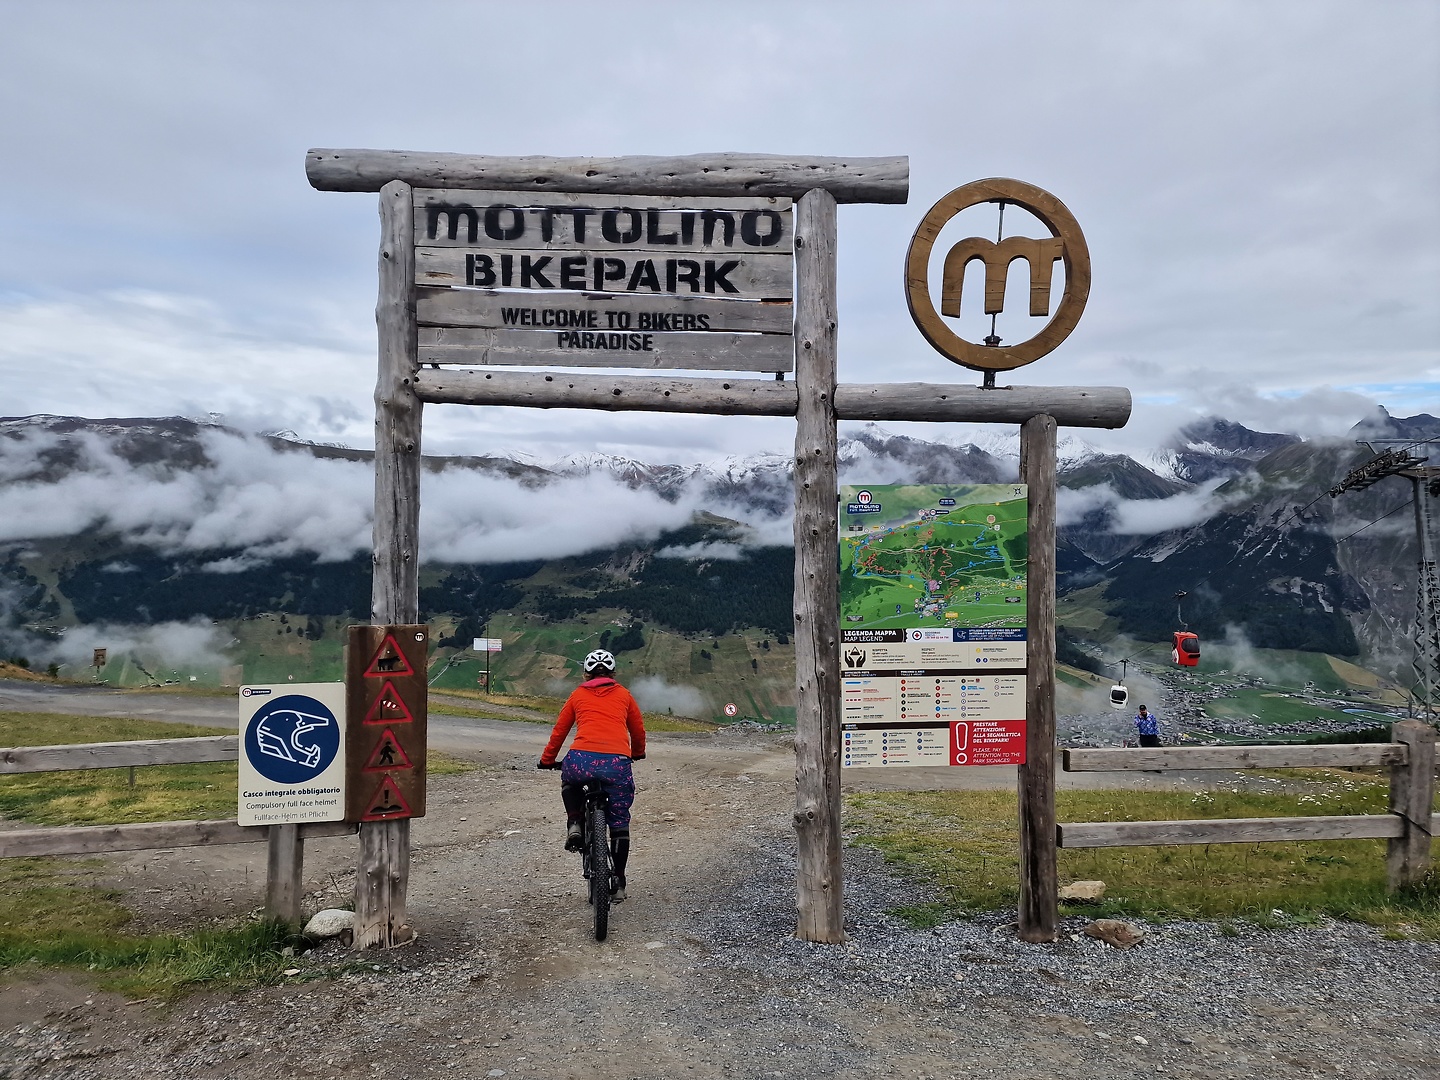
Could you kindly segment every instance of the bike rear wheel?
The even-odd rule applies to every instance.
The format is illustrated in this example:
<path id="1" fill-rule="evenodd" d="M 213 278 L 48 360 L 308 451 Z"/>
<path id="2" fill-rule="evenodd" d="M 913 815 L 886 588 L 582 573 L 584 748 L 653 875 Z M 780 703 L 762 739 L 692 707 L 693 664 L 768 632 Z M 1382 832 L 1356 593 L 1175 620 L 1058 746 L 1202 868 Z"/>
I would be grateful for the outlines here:
<path id="1" fill-rule="evenodd" d="M 608 932 L 608 920 L 611 898 L 611 882 L 609 842 L 605 806 L 599 802 L 590 804 L 588 811 L 590 815 L 589 828 L 590 896 L 594 917 L 594 934 L 597 941 L 604 941 Z"/>

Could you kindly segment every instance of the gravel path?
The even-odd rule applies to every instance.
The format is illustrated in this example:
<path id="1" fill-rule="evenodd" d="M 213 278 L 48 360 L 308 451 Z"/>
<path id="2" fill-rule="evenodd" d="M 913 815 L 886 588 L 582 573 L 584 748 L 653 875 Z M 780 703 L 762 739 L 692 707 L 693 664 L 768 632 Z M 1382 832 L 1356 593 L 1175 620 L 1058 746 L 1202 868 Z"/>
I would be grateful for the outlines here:
<path id="1" fill-rule="evenodd" d="M 588 1078 L 993 1077 L 1432 1077 L 1440 1075 L 1440 944 L 1387 941 L 1370 929 L 1343 924 L 1226 936 L 1205 923 L 1153 927 L 1146 943 L 1125 953 L 1081 935 L 1074 921 L 1055 945 L 1020 944 L 1002 914 L 916 932 L 885 913 L 926 896 L 895 878 L 868 851 L 846 849 L 848 943 L 818 947 L 793 940 L 792 754 L 773 734 L 659 738 L 640 773 L 630 900 L 614 909 L 610 941 L 593 942 L 576 859 L 560 851 L 561 815 L 553 777 L 532 768 L 541 728 L 510 723 L 505 744 L 489 738 L 477 772 L 433 779 L 429 817 L 416 823 L 410 898 L 421 941 L 358 966 L 334 944 L 295 961 L 300 974 L 277 987 L 135 1004 L 99 991 L 79 976 L 24 972 L 0 987 L 0 1078 L 75 1078 L 584 1077 Z M 257 907 L 263 853 L 198 849 L 114 859 L 104 873 L 150 921 Z M 307 889 L 344 893 L 353 862 L 353 840 L 307 847 Z"/>

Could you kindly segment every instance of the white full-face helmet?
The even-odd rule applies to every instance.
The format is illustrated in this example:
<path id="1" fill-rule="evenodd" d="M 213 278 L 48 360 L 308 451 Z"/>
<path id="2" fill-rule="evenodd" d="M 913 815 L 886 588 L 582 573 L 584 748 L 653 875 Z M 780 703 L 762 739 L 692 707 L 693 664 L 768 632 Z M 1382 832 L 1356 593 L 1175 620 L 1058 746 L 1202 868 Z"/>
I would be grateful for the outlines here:
<path id="1" fill-rule="evenodd" d="M 615 658 L 610 652 L 602 649 L 598 649 L 589 653 L 583 660 L 583 670 L 588 675 L 597 673 L 613 673 L 615 666 Z"/>

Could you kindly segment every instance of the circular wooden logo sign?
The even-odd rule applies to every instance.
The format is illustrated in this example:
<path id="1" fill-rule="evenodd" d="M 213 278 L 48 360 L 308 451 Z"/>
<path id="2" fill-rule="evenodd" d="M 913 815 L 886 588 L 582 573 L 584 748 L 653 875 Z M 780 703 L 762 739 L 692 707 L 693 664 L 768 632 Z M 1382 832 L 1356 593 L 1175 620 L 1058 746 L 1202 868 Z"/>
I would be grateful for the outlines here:
<path id="1" fill-rule="evenodd" d="M 958 364 L 980 371 L 1007 371 L 1031 363 L 1055 349 L 1075 328 L 1088 298 L 1091 276 L 1088 248 L 1077 221 L 1065 206 L 1051 194 L 1028 183 L 1006 178 L 993 178 L 969 183 L 948 193 L 929 210 L 914 233 L 906 259 L 906 294 L 911 315 L 924 337 L 940 352 Z M 985 263 L 984 312 L 993 316 L 1003 310 L 1008 269 L 1017 258 L 1026 260 L 1030 274 L 1030 316 L 1049 315 L 1054 262 L 1064 260 L 1066 286 L 1055 314 L 1039 333 L 1022 343 L 1007 346 L 971 343 L 954 332 L 942 317 L 959 317 L 965 269 L 972 260 Z M 934 244 L 944 226 L 961 211 L 986 201 L 1017 205 L 1033 214 L 1051 230 L 1049 238 L 1013 236 L 996 241 L 972 236 L 956 242 L 946 255 L 943 266 L 940 309 L 935 308 L 929 284 L 929 263 Z"/>

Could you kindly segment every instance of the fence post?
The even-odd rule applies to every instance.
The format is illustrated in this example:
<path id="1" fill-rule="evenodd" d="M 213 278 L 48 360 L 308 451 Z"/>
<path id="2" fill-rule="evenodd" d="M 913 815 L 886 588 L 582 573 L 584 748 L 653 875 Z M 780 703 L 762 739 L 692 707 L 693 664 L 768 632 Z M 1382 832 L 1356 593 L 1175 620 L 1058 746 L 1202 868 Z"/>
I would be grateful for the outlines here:
<path id="1" fill-rule="evenodd" d="M 1392 725 L 1391 740 L 1408 748 L 1407 762 L 1391 767 L 1389 811 L 1399 816 L 1403 823 L 1402 835 L 1389 839 L 1387 854 L 1387 888 L 1392 891 L 1417 883 L 1428 871 L 1431 861 L 1431 818 L 1435 787 L 1436 731 L 1430 724 L 1414 720 L 1405 720 Z"/>
<path id="2" fill-rule="evenodd" d="M 301 906 L 303 859 L 303 842 L 298 824 L 269 825 L 267 840 L 267 865 L 266 916 L 293 926 L 298 925 L 301 919 Z"/>

